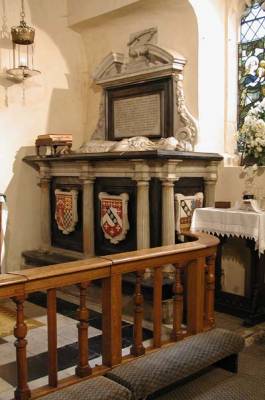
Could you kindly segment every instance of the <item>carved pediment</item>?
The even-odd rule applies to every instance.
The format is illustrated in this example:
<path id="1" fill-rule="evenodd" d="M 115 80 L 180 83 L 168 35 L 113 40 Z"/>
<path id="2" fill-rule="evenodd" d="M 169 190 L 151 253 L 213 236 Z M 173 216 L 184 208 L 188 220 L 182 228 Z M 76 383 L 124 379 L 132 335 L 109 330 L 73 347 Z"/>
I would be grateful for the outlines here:
<path id="1" fill-rule="evenodd" d="M 124 64 L 124 54 L 111 52 L 105 57 L 96 69 L 93 75 L 93 80 L 98 81 L 107 77 L 116 76 L 116 75 L 121 73 L 121 69 Z"/>
<path id="2" fill-rule="evenodd" d="M 179 53 L 173 50 L 169 49 L 165 49 L 153 44 L 150 44 L 146 45 L 147 49 L 146 48 L 149 59 L 152 63 L 157 64 L 155 63 L 166 64 L 170 64 L 175 68 L 180 71 L 183 70 L 184 65 L 186 64 L 186 60 L 184 56 L 183 56 Z"/>
<path id="3" fill-rule="evenodd" d="M 116 79 L 127 81 L 131 81 L 133 78 L 132 74 L 136 75 L 143 74 L 147 76 L 158 75 L 160 70 L 162 75 L 168 74 L 174 72 L 182 72 L 187 60 L 182 55 L 175 51 L 167 49 L 164 49 L 152 43 L 146 43 L 133 49 L 129 48 L 129 54 L 127 58 L 121 53 L 116 53 L 112 52 L 105 57 L 95 71 L 93 77 L 97 84 L 106 86 Z"/>

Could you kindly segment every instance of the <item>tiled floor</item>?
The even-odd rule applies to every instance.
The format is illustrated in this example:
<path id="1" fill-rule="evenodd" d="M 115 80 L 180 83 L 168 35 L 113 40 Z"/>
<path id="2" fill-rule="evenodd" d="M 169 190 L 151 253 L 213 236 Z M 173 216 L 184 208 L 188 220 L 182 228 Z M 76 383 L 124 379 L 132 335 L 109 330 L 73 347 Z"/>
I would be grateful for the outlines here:
<path id="1" fill-rule="evenodd" d="M 47 337 L 46 314 L 46 296 L 42 293 L 31 295 L 25 303 L 25 315 L 29 318 L 42 322 L 42 326 L 29 330 L 27 336 L 28 344 L 27 348 L 29 371 L 29 385 L 31 389 L 47 384 Z M 77 305 L 73 298 L 64 294 L 59 294 L 60 298 L 57 299 L 58 364 L 59 374 L 59 379 L 73 375 L 77 361 L 78 349 L 77 342 L 76 313 Z M 0 338 L 0 400 L 8 400 L 13 398 L 13 394 L 16 383 L 16 370 L 14 340 L 14 336 L 11 335 Z M 101 325 L 101 313 L 90 309 L 89 328 L 89 334 L 90 364 L 93 368 L 96 364 L 101 364 L 101 340 L 102 336 Z M 254 334 L 265 333 L 265 323 L 252 328 L 243 328 L 241 319 L 224 314 L 216 313 L 217 326 L 237 331 L 246 338 L 252 338 Z M 122 327 L 123 347 L 123 354 L 127 354 L 132 341 L 133 325 L 127 321 L 123 321 Z M 11 309 L 15 310 L 14 304 L 10 301 L 1 301 L 1 304 Z M 144 328 L 144 340 L 149 340 L 152 336 L 152 332 Z"/>
<path id="2" fill-rule="evenodd" d="M 28 343 L 27 348 L 29 379 L 29 385 L 31 389 L 47 384 L 47 370 L 48 358 L 46 314 L 46 295 L 41 293 L 29 296 L 28 300 L 24 303 L 25 309 L 25 316 L 38 321 L 42 323 L 42 326 L 29 330 L 27 336 Z M 78 357 L 77 330 L 76 326 L 77 322 L 76 317 L 77 304 L 66 300 L 67 296 L 63 295 L 63 298 L 57 298 L 57 333 L 58 361 L 59 379 L 72 375 L 73 376 Z M 0 338 L 0 400 L 8 400 L 13 398 L 14 388 L 16 384 L 16 359 L 14 343 L 15 337 L 11 335 Z M 101 314 L 95 310 L 90 310 L 89 325 L 89 354 L 90 364 L 93 368 L 96 364 L 101 364 L 101 344 L 102 334 L 101 327 L 102 323 Z M 122 327 L 122 336 L 123 354 L 127 354 L 132 343 L 133 325 L 129 322 L 123 320 Z M 15 310 L 15 306 L 10 300 L 2 301 L 0 304 L 10 309 Z M 148 340 L 153 334 L 144 328 L 144 339 Z"/>

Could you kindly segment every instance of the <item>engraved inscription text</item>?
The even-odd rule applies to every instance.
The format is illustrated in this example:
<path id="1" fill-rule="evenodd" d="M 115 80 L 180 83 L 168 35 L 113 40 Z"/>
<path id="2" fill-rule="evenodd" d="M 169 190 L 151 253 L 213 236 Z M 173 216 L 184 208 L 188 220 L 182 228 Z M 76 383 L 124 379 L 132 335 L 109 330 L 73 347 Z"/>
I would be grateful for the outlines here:
<path id="1" fill-rule="evenodd" d="M 131 97 L 122 99 L 114 100 L 114 134 L 116 138 L 139 136 L 157 136 L 161 134 L 161 116 L 160 93 Z"/>

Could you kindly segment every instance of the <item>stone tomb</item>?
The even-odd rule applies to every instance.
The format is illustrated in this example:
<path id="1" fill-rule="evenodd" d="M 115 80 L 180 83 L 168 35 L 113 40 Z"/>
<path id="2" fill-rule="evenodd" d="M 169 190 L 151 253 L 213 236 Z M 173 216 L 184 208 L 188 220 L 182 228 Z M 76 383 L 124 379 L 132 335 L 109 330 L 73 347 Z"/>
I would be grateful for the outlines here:
<path id="1" fill-rule="evenodd" d="M 78 257 L 100 255 L 171 244 L 175 244 L 175 226 L 174 193 L 181 193 L 188 195 L 201 191 L 205 194 L 205 206 L 214 205 L 215 186 L 217 178 L 217 167 L 221 157 L 217 154 L 157 150 L 153 151 L 118 153 L 75 154 L 56 157 L 49 157 L 27 156 L 24 160 L 38 170 L 40 178 L 41 198 L 41 249 L 47 251 L 56 251 Z M 123 236 L 113 235 L 101 226 L 104 215 L 104 204 L 102 204 L 102 194 L 108 199 L 122 202 L 121 194 L 126 194 L 126 199 L 121 207 L 127 207 L 127 215 L 121 214 L 121 228 L 126 227 Z M 73 204 L 71 211 L 72 227 L 64 230 L 58 216 L 60 212 L 60 193 L 73 193 L 72 200 Z"/>
<path id="2" fill-rule="evenodd" d="M 94 73 L 94 82 L 102 88 L 102 100 L 100 106 L 98 124 L 91 138 L 82 145 L 80 149 L 67 155 L 59 154 L 44 157 L 36 156 L 27 157 L 23 159 L 38 170 L 40 174 L 42 249 L 49 251 L 55 250 L 77 256 L 85 256 L 102 255 L 171 244 L 175 243 L 175 224 L 174 193 L 192 195 L 197 192 L 205 192 L 205 205 L 213 205 L 218 162 L 223 158 L 219 154 L 197 153 L 193 151 L 198 132 L 197 122 L 186 108 L 183 85 L 183 73 L 186 62 L 185 58 L 177 52 L 164 49 L 157 45 L 158 33 L 155 27 L 131 35 L 128 44 L 128 55 L 112 52 L 104 58 Z"/>
<path id="3" fill-rule="evenodd" d="M 45 265 L 83 257 L 103 255 L 176 243 L 174 195 L 178 192 L 188 196 L 203 191 L 205 205 L 213 206 L 218 162 L 223 158 L 217 154 L 193 152 L 198 133 L 197 122 L 186 107 L 183 84 L 183 73 L 186 62 L 185 58 L 176 52 L 163 49 L 157 45 L 157 28 L 151 28 L 131 35 L 128 44 L 128 55 L 112 52 L 107 55 L 95 71 L 94 81 L 102 90 L 98 124 L 90 139 L 75 152 L 50 156 L 27 156 L 24 160 L 38 170 L 40 178 L 41 198 L 41 249 L 37 252 L 24 252 L 27 264 L 36 265 Z M 152 295 L 152 282 L 145 281 L 143 285 L 147 292 Z M 165 281 L 163 285 L 171 288 L 171 282 Z M 129 276 L 126 283 L 135 282 Z"/>

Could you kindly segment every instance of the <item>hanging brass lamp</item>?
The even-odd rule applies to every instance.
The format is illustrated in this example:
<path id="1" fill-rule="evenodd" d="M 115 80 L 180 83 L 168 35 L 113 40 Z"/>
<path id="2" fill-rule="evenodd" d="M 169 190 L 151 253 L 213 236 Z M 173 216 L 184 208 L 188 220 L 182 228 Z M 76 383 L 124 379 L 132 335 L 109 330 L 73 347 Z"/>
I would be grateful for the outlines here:
<path id="1" fill-rule="evenodd" d="M 34 69 L 34 64 L 33 60 L 34 56 L 34 45 L 35 29 L 27 24 L 25 20 L 25 15 L 24 0 L 21 0 L 21 11 L 20 15 L 21 17 L 20 24 L 11 28 L 11 32 L 13 47 L 13 66 L 11 69 L 7 70 L 7 74 L 16 79 L 20 81 L 38 74 L 41 72 Z"/>

